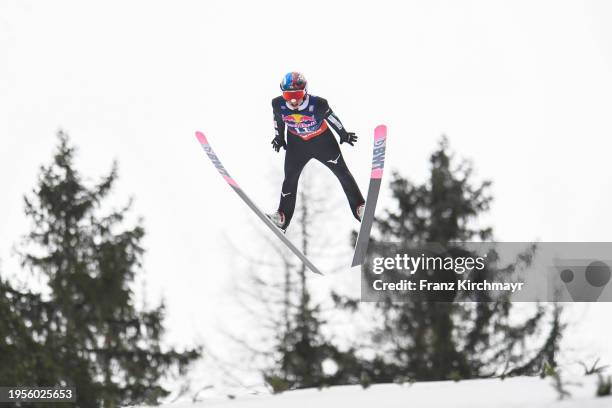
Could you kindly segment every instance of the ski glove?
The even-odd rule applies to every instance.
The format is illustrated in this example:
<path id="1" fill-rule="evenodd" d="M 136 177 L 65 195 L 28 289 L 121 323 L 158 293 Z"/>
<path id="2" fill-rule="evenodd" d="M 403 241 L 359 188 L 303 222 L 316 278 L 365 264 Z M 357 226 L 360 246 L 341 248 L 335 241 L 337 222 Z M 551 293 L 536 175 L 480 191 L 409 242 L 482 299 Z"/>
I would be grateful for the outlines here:
<path id="1" fill-rule="evenodd" d="M 285 149 L 286 149 L 286 145 L 287 146 L 285 141 L 284 138 L 276 137 L 271 142 L 273 149 L 277 152 L 279 152 L 281 147 Z"/>
<path id="2" fill-rule="evenodd" d="M 341 136 L 340 139 L 340 144 L 344 143 L 348 143 L 349 145 L 354 146 L 354 143 L 357 141 L 358 137 L 354 134 L 356 133 L 348 132 L 347 132 L 345 136 Z"/>

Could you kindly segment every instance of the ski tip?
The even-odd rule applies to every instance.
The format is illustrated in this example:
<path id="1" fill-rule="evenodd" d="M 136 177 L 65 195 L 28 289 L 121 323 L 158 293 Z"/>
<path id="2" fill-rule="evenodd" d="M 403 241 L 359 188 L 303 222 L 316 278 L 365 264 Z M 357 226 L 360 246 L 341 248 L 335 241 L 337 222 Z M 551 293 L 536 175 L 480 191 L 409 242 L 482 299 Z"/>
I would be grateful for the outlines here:
<path id="1" fill-rule="evenodd" d="M 195 134 L 196 136 L 196 137 L 201 144 L 208 144 L 208 142 L 205 136 L 202 132 L 198 131 L 197 130 Z"/>
<path id="2" fill-rule="evenodd" d="M 375 140 L 386 139 L 387 133 L 387 129 L 386 125 L 378 125 L 375 129 L 374 133 L 375 135 Z"/>

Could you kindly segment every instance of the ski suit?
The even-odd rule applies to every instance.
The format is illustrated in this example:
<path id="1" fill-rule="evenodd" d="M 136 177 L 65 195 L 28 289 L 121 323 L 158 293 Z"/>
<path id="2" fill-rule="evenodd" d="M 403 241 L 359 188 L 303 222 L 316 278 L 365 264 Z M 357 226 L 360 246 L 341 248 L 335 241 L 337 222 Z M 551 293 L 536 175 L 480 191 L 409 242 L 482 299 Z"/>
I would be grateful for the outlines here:
<path id="1" fill-rule="evenodd" d="M 289 225 L 295 209 L 298 180 L 303 169 L 309 160 L 314 158 L 331 170 L 338 179 L 346 195 L 353 215 L 359 220 L 356 211 L 365 201 L 358 187 L 343 158 L 339 145 L 329 127 L 333 128 L 342 139 L 347 133 L 341 122 L 330 108 L 327 101 L 323 98 L 308 94 L 302 103 L 296 109 L 292 109 L 281 96 L 274 98 L 272 102 L 275 129 L 277 138 L 283 138 L 287 128 L 286 151 L 284 165 L 284 178 L 278 210 L 285 215 L 284 230 Z"/>

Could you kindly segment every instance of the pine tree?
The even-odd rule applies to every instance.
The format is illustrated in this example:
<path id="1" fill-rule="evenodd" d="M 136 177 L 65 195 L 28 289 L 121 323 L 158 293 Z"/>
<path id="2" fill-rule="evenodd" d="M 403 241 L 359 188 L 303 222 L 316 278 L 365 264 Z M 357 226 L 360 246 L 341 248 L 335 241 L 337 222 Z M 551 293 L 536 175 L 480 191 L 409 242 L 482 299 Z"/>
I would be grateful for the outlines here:
<path id="1" fill-rule="evenodd" d="M 52 312 L 51 306 L 41 298 L 39 294 L 26 290 L 18 290 L 7 280 L 0 277 L 0 384 L 7 386 L 15 386 L 37 384 L 56 384 L 59 372 L 58 367 L 59 362 L 55 353 L 50 353 L 38 339 L 43 338 L 48 331 L 47 321 Z"/>
<path id="2" fill-rule="evenodd" d="M 270 371 L 276 372 L 276 380 L 281 379 L 287 388 L 300 388 L 321 387 L 330 383 L 331 379 L 327 377 L 323 371 L 323 362 L 333 356 L 335 348 L 322 334 L 321 329 L 326 324 L 321 315 L 320 305 L 313 305 L 308 285 L 307 275 L 309 272 L 303 263 L 297 269 L 298 281 L 293 289 L 296 303 L 288 309 L 289 318 L 288 325 L 289 329 L 284 332 L 280 341 L 277 346 L 277 352 L 279 356 L 278 365 Z M 311 237 L 309 229 L 312 222 L 312 204 L 310 198 L 302 191 L 299 196 L 298 223 L 300 228 L 301 242 L 301 249 L 305 255 L 309 256 Z M 266 378 L 271 379 L 272 375 L 265 373 Z M 291 287 L 286 288 L 291 291 Z"/>
<path id="3" fill-rule="evenodd" d="M 518 323 L 514 323 L 509 295 L 492 298 L 487 292 L 480 292 L 474 302 L 460 302 L 467 299 L 456 298 L 456 302 L 442 302 L 426 293 L 422 297 L 412 296 L 404 302 L 381 301 L 375 305 L 381 317 L 382 326 L 373 331 L 373 342 L 378 349 L 383 350 L 374 360 L 361 362 L 374 382 L 389 382 L 403 379 L 418 380 L 441 380 L 538 373 L 545 361 L 554 364 L 563 327 L 560 321 L 560 308 L 555 308 L 551 313 L 544 305 L 537 305 L 535 312 Z M 490 227 L 476 227 L 477 217 L 489 209 L 492 198 L 489 192 L 490 182 L 474 183 L 472 166 L 466 161 L 456 167 L 449 151 L 447 138 L 443 137 L 438 148 L 430 157 L 431 171 L 429 181 L 422 185 L 415 185 L 396 173 L 390 184 L 397 209 L 389 211 L 376 223 L 380 239 L 371 243 L 371 256 L 387 256 L 388 246 L 383 242 L 400 242 L 400 248 L 408 252 L 408 248 L 434 242 L 452 248 L 449 243 L 491 239 L 493 233 Z M 514 264 L 504 266 L 506 272 L 512 272 L 528 266 L 534 249 L 529 247 Z M 534 349 L 528 348 L 545 326 L 548 318 L 551 325 L 543 343 Z M 338 303 L 355 308 L 355 302 L 337 297 Z M 442 280 L 457 279 L 451 270 L 451 276 L 442 276 L 436 270 L 437 278 Z M 456 249 L 446 254 L 453 256 L 469 255 Z M 489 269 L 483 272 L 480 279 L 495 271 Z"/>
<path id="4" fill-rule="evenodd" d="M 41 385 L 69 384 L 76 387 L 79 406 L 101 406 L 110 407 L 138 403 L 154 403 L 169 393 L 158 383 L 168 372 L 184 373 L 186 366 L 200 355 L 199 348 L 182 351 L 162 347 L 164 308 L 163 304 L 149 310 L 138 310 L 134 302 L 133 282 L 142 265 L 143 250 L 141 243 L 145 233 L 141 220 L 133 226 L 126 226 L 130 205 L 103 213 L 103 205 L 118 178 L 116 165 L 99 183 L 88 187 L 74 166 L 75 149 L 70 145 L 67 135 L 60 131 L 58 148 L 50 165 L 42 167 L 37 187 L 25 200 L 25 212 L 32 222 L 32 230 L 25 238 L 21 251 L 24 266 L 43 278 L 50 291 L 44 305 L 50 310 L 44 318 L 44 326 L 37 342 L 44 347 L 45 352 L 56 357 L 53 382 Z"/>
<path id="5" fill-rule="evenodd" d="M 257 349 L 242 339 L 236 339 L 257 361 L 265 381 L 275 393 L 293 389 L 328 386 L 347 383 L 346 374 L 354 372 L 344 368 L 352 362 L 350 352 L 341 353 L 328 336 L 324 334 L 327 323 L 324 316 L 324 306 L 313 299 L 309 281 L 314 275 L 300 263 L 296 263 L 293 255 L 275 241 L 268 241 L 265 252 L 275 254 L 275 261 L 269 262 L 260 257 L 249 259 L 249 265 L 254 270 L 249 275 L 248 285 L 240 290 L 242 300 L 249 300 L 242 306 L 258 321 L 258 342 L 266 345 Z M 310 256 L 316 251 L 325 251 L 320 241 L 315 243 L 311 231 L 321 215 L 330 216 L 337 204 L 329 202 L 329 198 L 316 193 L 325 190 L 321 185 L 322 181 L 317 179 L 319 189 L 312 188 L 310 175 L 306 173 L 302 177 L 295 216 L 289 233 L 306 256 Z M 326 361 L 333 361 L 338 368 L 335 372 L 325 372 L 323 367 Z M 322 173 L 327 177 L 327 170 L 323 168 Z"/>

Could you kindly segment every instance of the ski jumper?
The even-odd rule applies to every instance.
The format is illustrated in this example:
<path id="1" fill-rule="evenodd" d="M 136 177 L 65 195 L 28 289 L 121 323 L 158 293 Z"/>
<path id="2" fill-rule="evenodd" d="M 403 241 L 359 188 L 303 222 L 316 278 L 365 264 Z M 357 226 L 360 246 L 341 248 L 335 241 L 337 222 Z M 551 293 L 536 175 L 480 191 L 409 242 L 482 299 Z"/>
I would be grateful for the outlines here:
<path id="1" fill-rule="evenodd" d="M 347 133 L 341 122 L 330 108 L 327 101 L 323 98 L 308 94 L 302 103 L 296 109 L 292 109 L 285 101 L 282 96 L 277 97 L 272 100 L 276 136 L 283 138 L 287 129 L 286 151 L 284 166 L 284 178 L 278 210 L 285 215 L 284 230 L 289 225 L 295 209 L 298 182 L 301 172 L 308 161 L 314 158 L 331 170 L 338 179 L 345 193 L 353 215 L 359 220 L 356 211 L 365 201 L 358 187 L 343 158 L 339 145 L 329 127 L 331 126 L 341 137 Z"/>

